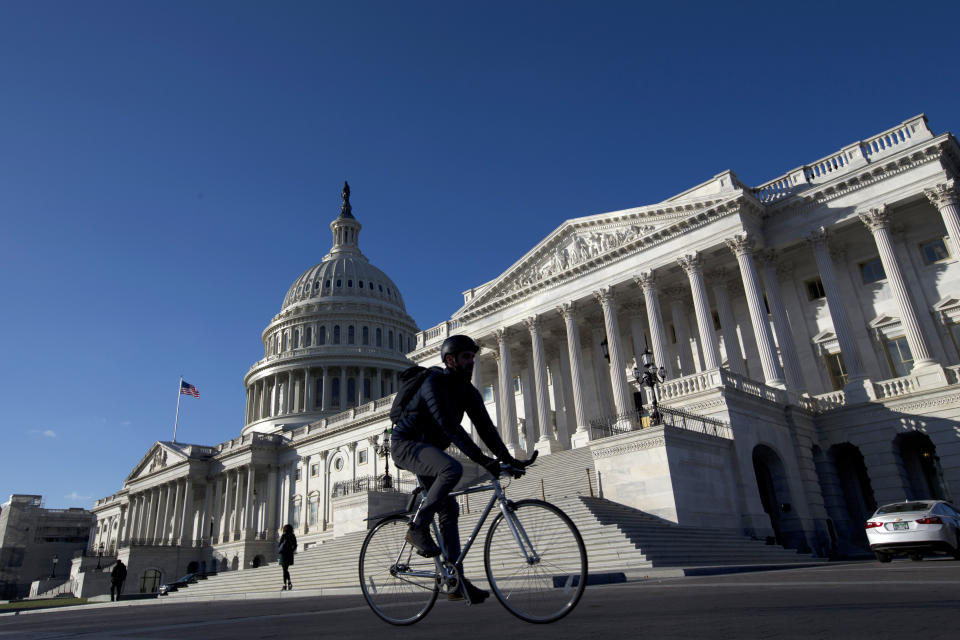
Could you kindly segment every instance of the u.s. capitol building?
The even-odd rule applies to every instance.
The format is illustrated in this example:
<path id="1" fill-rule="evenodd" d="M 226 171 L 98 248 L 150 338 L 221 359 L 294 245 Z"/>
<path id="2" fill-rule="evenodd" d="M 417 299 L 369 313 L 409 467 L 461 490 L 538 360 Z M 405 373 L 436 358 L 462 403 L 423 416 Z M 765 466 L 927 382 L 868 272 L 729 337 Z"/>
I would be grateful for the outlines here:
<path id="1" fill-rule="evenodd" d="M 682 525 L 731 530 L 820 556 L 847 552 L 864 544 L 862 524 L 876 504 L 910 498 L 951 498 L 951 487 L 960 487 L 960 268 L 960 212 L 955 179 L 960 168 L 960 146 L 950 133 L 935 135 L 920 116 L 751 188 L 729 170 L 663 202 L 567 220 L 495 279 L 464 291 L 464 305 L 441 325 L 420 331 L 407 313 L 398 287 L 360 252 L 360 225 L 345 190 L 329 254 L 295 280 L 262 335 L 265 356 L 246 373 L 246 418 L 236 439 L 214 445 L 157 442 L 131 470 L 119 492 L 96 502 L 97 526 L 91 545 L 128 562 L 133 590 L 154 590 L 159 581 L 190 570 L 242 570 L 275 560 L 275 540 L 283 523 L 293 523 L 303 549 L 364 528 L 364 519 L 390 501 L 391 489 L 409 485 L 393 468 L 386 488 L 382 441 L 399 372 L 412 364 L 439 364 L 439 345 L 448 334 L 466 333 L 483 345 L 473 377 L 506 443 L 518 456 L 538 449 L 542 456 L 587 447 L 605 498 Z M 651 390 L 641 377 L 650 358 L 666 375 L 655 388 L 661 410 L 653 414 Z"/>

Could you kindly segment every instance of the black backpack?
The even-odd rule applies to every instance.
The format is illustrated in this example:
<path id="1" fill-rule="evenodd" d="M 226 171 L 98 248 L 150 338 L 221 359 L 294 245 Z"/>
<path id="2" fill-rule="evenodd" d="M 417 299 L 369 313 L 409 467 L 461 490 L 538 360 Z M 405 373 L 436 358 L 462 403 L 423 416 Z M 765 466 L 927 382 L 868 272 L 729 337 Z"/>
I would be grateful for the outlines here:
<path id="1" fill-rule="evenodd" d="M 395 425 L 401 417 L 406 407 L 428 376 L 432 373 L 442 371 L 439 367 L 426 368 L 416 365 L 403 370 L 398 377 L 399 383 L 399 387 L 390 411 L 390 415 L 391 423 Z"/>

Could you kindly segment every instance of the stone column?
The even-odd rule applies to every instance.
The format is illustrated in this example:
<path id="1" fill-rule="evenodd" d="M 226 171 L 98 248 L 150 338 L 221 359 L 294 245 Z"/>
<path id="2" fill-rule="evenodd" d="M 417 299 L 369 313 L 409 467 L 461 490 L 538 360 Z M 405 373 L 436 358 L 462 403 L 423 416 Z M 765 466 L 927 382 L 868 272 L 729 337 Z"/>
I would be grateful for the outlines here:
<path id="1" fill-rule="evenodd" d="M 799 393 L 805 390 L 804 380 L 797 353 L 794 346 L 792 329 L 786 311 L 777 276 L 776 253 L 772 250 L 759 251 L 757 257 L 761 267 L 764 287 L 770 309 L 788 388 Z"/>
<path id="2" fill-rule="evenodd" d="M 626 378 L 623 353 L 619 327 L 614 306 L 614 296 L 612 287 L 604 287 L 594 293 L 594 297 L 601 305 L 603 311 L 609 357 L 609 368 L 614 401 L 617 415 L 621 421 L 628 422 L 626 416 L 631 413 L 632 405 L 628 385 Z"/>
<path id="3" fill-rule="evenodd" d="M 382 368 L 378 367 L 376 369 L 376 398 L 379 399 L 385 396 L 383 392 L 382 375 Z"/>
<path id="4" fill-rule="evenodd" d="M 180 546 L 193 546 L 193 524 L 194 518 L 192 489 L 192 485 L 188 477 L 184 481 L 183 502 L 180 519 L 180 526 L 178 534 Z"/>
<path id="5" fill-rule="evenodd" d="M 245 494 L 244 507 L 242 517 L 242 531 L 248 539 L 253 532 L 254 525 L 253 518 L 254 505 L 253 502 L 253 493 L 255 485 L 255 468 L 252 462 L 247 469 L 246 487 Z"/>
<path id="6" fill-rule="evenodd" d="M 167 518 L 170 522 L 170 529 L 167 537 L 171 544 L 179 544 L 177 538 L 181 523 L 181 512 L 183 497 L 181 490 L 182 481 L 177 479 L 172 485 L 174 495 L 172 513 L 172 517 Z"/>
<path id="7" fill-rule="evenodd" d="M 357 373 L 355 390 L 356 392 L 356 406 L 358 407 L 363 404 L 363 389 L 364 375 L 365 375 L 363 367 L 357 367 Z"/>
<path id="8" fill-rule="evenodd" d="M 781 388 L 785 386 L 782 370 L 774 348 L 773 339 L 765 307 L 758 274 L 754 262 L 753 255 L 754 245 L 752 237 L 747 232 L 728 238 L 725 242 L 737 258 L 745 291 L 752 324 L 758 347 L 765 384 Z"/>
<path id="9" fill-rule="evenodd" d="M 294 385 L 293 370 L 289 370 L 287 373 L 287 381 L 283 396 L 283 401 L 284 405 L 281 412 L 284 415 L 288 415 L 293 413 L 293 402 L 294 396 L 293 389 Z"/>
<path id="10" fill-rule="evenodd" d="M 204 498 L 202 510 L 199 520 L 197 537 L 202 547 L 213 543 L 210 539 L 211 533 L 210 523 L 211 519 L 212 484 L 208 479 L 204 487 Z"/>
<path id="11" fill-rule="evenodd" d="M 233 511 L 231 521 L 231 539 L 237 539 L 242 529 L 242 524 L 241 520 L 243 503 L 241 491 L 242 487 L 242 481 L 241 468 L 235 469 L 235 487 L 233 492 L 234 496 L 233 503 Z"/>
<path id="12" fill-rule="evenodd" d="M 278 469 L 276 465 L 269 465 L 268 470 L 267 492 L 266 511 L 266 519 L 265 529 L 271 536 L 276 530 L 277 502 L 277 491 Z"/>
<path id="13" fill-rule="evenodd" d="M 313 410 L 312 393 L 312 387 L 309 367 L 305 367 L 303 371 L 304 375 L 302 412 L 309 412 Z"/>
<path id="14" fill-rule="evenodd" d="M 302 467 L 301 482 L 302 486 L 301 501 L 301 524 L 300 522 L 301 533 L 306 534 L 309 530 L 309 489 L 310 467 L 310 455 L 306 455 L 301 458 Z M 341 392 L 345 386 L 341 380 Z"/>
<path id="15" fill-rule="evenodd" d="M 746 375 L 743 354 L 736 329 L 736 322 L 733 312 L 726 282 L 728 273 L 723 269 L 718 269 L 711 275 L 714 282 L 713 290 L 719 316 L 729 370 L 739 375 Z"/>
<path id="16" fill-rule="evenodd" d="M 347 399 L 347 386 L 346 367 L 340 367 L 340 377 L 339 400 L 340 403 L 339 410 L 342 411 L 346 410 L 347 406 L 346 397 Z"/>
<path id="17" fill-rule="evenodd" d="M 861 357 L 856 345 L 839 288 L 833 263 L 828 251 L 827 230 L 821 227 L 806 238 L 812 247 L 823 287 L 826 295 L 829 310 L 848 376 L 848 385 L 861 392 L 859 399 L 863 399 L 862 393 L 866 393 L 867 397 L 872 397 L 872 392 L 864 382 L 866 377 Z"/>
<path id="18" fill-rule="evenodd" d="M 938 184 L 932 189 L 925 190 L 925 194 L 932 204 L 938 209 L 944 222 L 951 245 L 951 255 L 955 257 L 960 256 L 960 205 L 960 199 L 954 178 Z"/>
<path id="19" fill-rule="evenodd" d="M 222 507 L 222 491 L 223 475 L 217 475 L 214 479 L 214 499 L 211 512 L 211 520 L 213 523 L 213 530 L 211 533 L 211 544 L 213 544 L 215 539 L 219 540 L 222 531 L 221 524 L 222 515 L 221 511 Z"/>
<path id="20" fill-rule="evenodd" d="M 702 270 L 702 261 L 698 253 L 693 253 L 678 258 L 678 262 L 687 274 L 690 284 L 700 338 L 701 351 L 703 356 L 705 369 L 710 370 L 718 368 L 720 363 L 718 346 L 716 341 L 712 315 L 709 300 Z"/>
<path id="21" fill-rule="evenodd" d="M 174 484 L 168 483 L 166 486 L 166 497 L 164 503 L 164 515 L 160 535 L 163 544 L 168 544 L 172 528 L 171 518 L 173 517 L 176 488 Z"/>
<path id="22" fill-rule="evenodd" d="M 127 506 L 121 505 L 118 521 L 117 536 L 117 547 L 126 542 L 127 538 L 127 533 L 126 529 L 129 522 L 129 502 Z"/>
<path id="23" fill-rule="evenodd" d="M 324 450 L 320 452 L 322 476 L 322 493 L 320 497 L 321 502 L 318 507 L 322 514 L 322 530 L 327 530 L 330 519 L 330 513 L 329 502 L 330 498 L 329 475 L 328 463 L 329 455 L 329 450 Z"/>
<path id="24" fill-rule="evenodd" d="M 288 464 L 283 467 L 283 474 L 282 487 L 280 497 L 280 522 L 277 529 L 290 522 L 290 506 L 292 491 L 294 484 L 294 480 L 295 464 Z"/>
<path id="25" fill-rule="evenodd" d="M 936 365 L 925 337 L 921 329 L 915 307 L 910 297 L 905 279 L 893 248 L 889 224 L 889 211 L 886 206 L 859 212 L 859 217 L 871 232 L 877 245 L 884 270 L 900 315 L 901 323 L 914 360 L 913 371 Z"/>
<path id="26" fill-rule="evenodd" d="M 329 367 L 323 366 L 322 372 L 321 407 L 321 411 L 328 411 L 330 407 L 329 397 L 330 399 L 330 384 Z"/>
<path id="27" fill-rule="evenodd" d="M 651 337 L 653 356 L 656 365 L 664 367 L 669 377 L 677 377 L 674 364 L 667 358 L 665 331 L 657 293 L 655 276 L 653 271 L 645 271 L 633 280 L 641 288 L 644 298 Z"/>
<path id="28" fill-rule="evenodd" d="M 590 441 L 590 434 L 585 409 L 585 403 L 583 387 L 583 371 L 581 359 L 581 347 L 578 328 L 575 316 L 575 305 L 571 302 L 565 302 L 557 309 L 563 318 L 565 325 L 567 340 L 567 348 L 570 367 L 570 375 L 572 387 L 572 402 L 575 416 L 576 426 L 575 433 L 571 435 L 570 446 L 575 448 L 584 446 Z"/>
<path id="29" fill-rule="evenodd" d="M 680 365 L 680 376 L 687 376 L 696 373 L 699 368 L 699 354 L 695 355 L 695 350 L 691 344 L 691 338 L 688 318 L 689 310 L 684 300 L 686 291 L 679 287 L 670 287 L 665 292 L 670 299 L 670 310 L 676 339 L 677 353 Z"/>
<path id="30" fill-rule="evenodd" d="M 522 453 L 518 444 L 518 438 L 516 416 L 516 409 L 511 366 L 510 349 L 508 341 L 508 333 L 506 329 L 499 329 L 494 332 L 498 345 L 498 368 L 500 392 L 500 427 L 506 445 L 510 453 L 515 457 Z"/>
<path id="31" fill-rule="evenodd" d="M 533 448 L 543 454 L 548 454 L 559 449 L 559 445 L 554 436 L 550 416 L 550 410 L 547 383 L 547 377 L 540 318 L 535 315 L 523 321 L 530 332 L 532 349 L 534 379 L 537 402 L 537 413 L 539 432 L 539 437 Z"/>
<path id="32" fill-rule="evenodd" d="M 265 381 L 266 380 L 262 379 L 258 382 L 259 390 L 257 419 L 263 419 L 264 415 L 265 407 L 266 385 Z"/>

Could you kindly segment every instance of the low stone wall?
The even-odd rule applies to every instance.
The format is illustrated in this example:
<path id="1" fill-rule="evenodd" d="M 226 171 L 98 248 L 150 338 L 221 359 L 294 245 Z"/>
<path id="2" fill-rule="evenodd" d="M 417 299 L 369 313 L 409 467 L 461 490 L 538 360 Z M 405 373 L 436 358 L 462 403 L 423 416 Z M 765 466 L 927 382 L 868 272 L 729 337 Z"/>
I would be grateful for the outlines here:
<path id="1" fill-rule="evenodd" d="M 332 503 L 335 524 L 334 536 L 339 537 L 347 533 L 369 529 L 378 521 L 374 516 L 404 509 L 409 498 L 409 493 L 389 491 L 362 491 L 344 496 L 333 498 Z"/>

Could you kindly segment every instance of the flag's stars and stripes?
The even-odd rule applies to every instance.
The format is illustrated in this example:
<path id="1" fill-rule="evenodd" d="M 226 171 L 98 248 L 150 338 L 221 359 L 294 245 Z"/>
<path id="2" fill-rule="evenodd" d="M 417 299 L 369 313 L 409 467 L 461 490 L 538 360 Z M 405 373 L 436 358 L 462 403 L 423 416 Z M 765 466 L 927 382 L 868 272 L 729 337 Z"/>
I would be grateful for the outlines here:
<path id="1" fill-rule="evenodd" d="M 183 395 L 189 395 L 199 399 L 199 391 L 195 386 L 190 384 L 185 381 L 181 381 L 180 394 Z"/>

